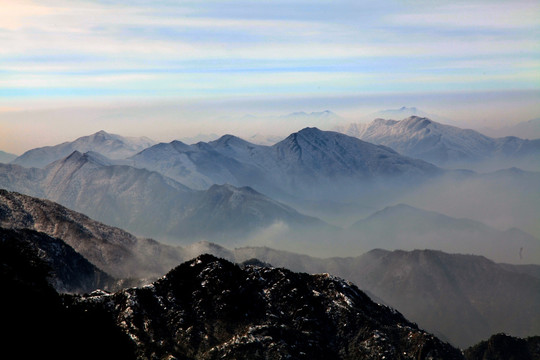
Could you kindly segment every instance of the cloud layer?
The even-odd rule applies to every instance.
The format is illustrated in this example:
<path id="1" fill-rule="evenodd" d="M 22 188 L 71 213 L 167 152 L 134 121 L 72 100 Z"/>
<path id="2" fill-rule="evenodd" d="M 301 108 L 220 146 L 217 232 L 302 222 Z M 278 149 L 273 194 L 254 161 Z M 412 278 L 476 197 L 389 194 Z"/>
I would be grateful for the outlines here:
<path id="1" fill-rule="evenodd" d="M 534 0 L 502 1 L 326 1 L 178 1 L 0 0 L 0 114 L 20 110 L 69 107 L 107 102 L 132 101 L 138 105 L 152 101 L 208 101 L 200 112 L 206 112 L 221 101 L 232 100 L 237 106 L 239 99 L 252 103 L 267 101 L 266 110 L 272 106 L 275 114 L 304 110 L 319 111 L 329 108 L 347 116 L 361 110 L 352 106 L 382 96 L 387 100 L 372 105 L 374 111 L 380 106 L 430 106 L 431 94 L 438 94 L 440 102 L 459 93 L 477 93 L 473 98 L 481 101 L 480 93 L 519 94 L 526 92 L 533 101 L 508 103 L 506 95 L 501 95 L 499 109 L 494 109 L 491 102 L 486 116 L 513 113 L 511 121 L 526 120 L 540 113 L 540 3 Z M 17 130 L 11 116 L 0 116 L 0 128 L 18 131 L 57 125 L 51 115 L 46 125 L 33 113 L 18 120 L 27 127 Z M 245 105 L 234 109 L 241 113 L 259 110 Z M 153 120 L 160 118 L 160 108 L 154 107 Z M 477 115 L 480 110 L 471 108 L 469 113 Z M 444 106 L 452 111 L 456 102 Z M 299 101 L 291 105 L 291 98 Z"/>
<path id="2" fill-rule="evenodd" d="M 0 87 L 3 97 L 40 97 L 134 95 L 213 96 L 217 94 L 293 94 L 453 90 L 474 89 L 537 89 L 540 78 L 540 15 L 540 5 L 537 1 L 487 2 L 382 2 L 376 5 L 366 1 L 340 2 L 318 1 L 227 2 L 217 1 L 194 2 L 144 1 L 58 1 L 3 1 L 0 28 L 2 81 Z"/>

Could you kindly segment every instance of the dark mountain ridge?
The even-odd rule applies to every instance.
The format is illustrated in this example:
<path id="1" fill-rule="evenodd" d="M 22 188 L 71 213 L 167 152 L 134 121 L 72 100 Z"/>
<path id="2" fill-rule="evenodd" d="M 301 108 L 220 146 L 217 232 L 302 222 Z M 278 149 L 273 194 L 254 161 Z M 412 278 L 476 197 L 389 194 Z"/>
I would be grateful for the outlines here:
<path id="1" fill-rule="evenodd" d="M 39 230 L 65 240 L 90 260 L 117 277 L 135 276 L 144 277 L 159 277 L 181 262 L 203 253 L 212 253 L 239 263 L 256 258 L 264 262 L 298 271 L 313 273 L 331 273 L 348 279 L 365 289 L 378 301 L 396 307 L 422 326 L 461 346 L 468 346 L 498 331 L 505 331 L 521 337 L 539 332 L 536 306 L 540 299 L 540 278 L 527 275 L 538 273 L 538 266 L 499 265 L 482 257 L 451 254 L 428 250 L 411 252 L 375 250 L 358 257 L 322 259 L 260 247 L 237 248 L 232 251 L 215 244 L 203 242 L 183 247 L 170 247 L 151 240 L 139 239 L 119 229 L 111 228 L 48 201 L 28 197 L 23 195 L 1 191 L 2 198 L 0 210 L 1 225 L 10 228 Z M 60 258 L 59 264 L 70 263 L 60 259 L 66 254 L 56 239 L 52 243 L 52 254 L 58 254 Z M 96 277 L 91 272 L 89 289 Z M 34 236 L 49 238 L 43 234 L 30 232 Z"/>
<path id="2" fill-rule="evenodd" d="M 40 259 L 44 260 L 51 270 L 48 279 L 57 291 L 61 293 L 84 293 L 93 291 L 96 289 L 114 289 L 117 284 L 117 280 L 113 278 L 93 265 L 88 260 L 78 253 L 71 247 L 61 240 L 36 231 L 25 229 L 5 229 L 0 227 L 0 235 L 1 241 L 17 241 L 21 243 L 21 247 L 26 246 L 31 247 Z"/>
<path id="3" fill-rule="evenodd" d="M 422 327 L 439 335 L 454 344 L 463 347 L 470 346 L 494 333 L 503 331 L 516 336 L 529 336 L 540 333 L 540 318 L 536 310 L 540 297 L 540 278 L 534 276 L 540 267 L 532 265 L 513 265 L 499 264 L 480 256 L 452 254 L 432 250 L 392 251 L 377 249 L 356 257 L 322 259 L 263 247 L 246 247 L 227 252 L 206 247 L 205 251 L 215 251 L 238 262 L 254 258 L 264 262 L 301 272 L 316 273 L 328 272 L 351 281 L 385 303 L 398 309 Z"/>
<path id="4" fill-rule="evenodd" d="M 467 360 L 483 360 L 487 359 L 492 360 L 540 360 L 540 336 L 529 337 L 524 339 L 510 336 L 500 333 L 492 336 L 488 339 L 477 344 L 465 350 L 464 354 Z"/>
<path id="5" fill-rule="evenodd" d="M 165 245 L 149 239 L 140 239 L 123 230 L 102 224 L 84 215 L 68 209 L 51 201 L 36 198 L 0 189 L 0 226 L 10 229 L 28 229 L 41 232 L 55 238 L 60 238 L 97 267 L 118 278 L 133 277 L 137 278 L 144 277 L 160 276 L 177 264 L 182 257 L 179 248 Z"/>
<path id="6" fill-rule="evenodd" d="M 374 303 L 353 285 L 328 275 L 297 274 L 284 269 L 249 266 L 242 268 L 227 261 L 208 255 L 203 255 L 174 269 L 152 285 L 137 289 L 128 289 L 115 294 L 92 295 L 73 299 L 70 308 L 83 309 L 87 306 L 96 306 L 109 312 L 116 323 L 135 343 L 138 358 L 160 358 L 171 357 L 193 359 L 243 358 L 258 359 L 358 359 L 379 359 L 383 357 L 397 359 L 463 359 L 460 352 L 418 328 L 392 309 Z"/>
<path id="7" fill-rule="evenodd" d="M 133 347 L 128 337 L 119 329 L 105 312 L 90 306 L 80 311 L 68 309 L 62 300 L 70 295 L 59 295 L 49 282 L 54 275 L 49 263 L 39 254 L 40 250 L 32 244 L 34 239 L 44 234 L 28 231 L 0 230 L 0 281 L 2 285 L 2 296 L 0 296 L 0 313 L 3 328 L 1 358 L 9 358 L 94 359 L 98 358 L 111 359 L 135 359 Z"/>

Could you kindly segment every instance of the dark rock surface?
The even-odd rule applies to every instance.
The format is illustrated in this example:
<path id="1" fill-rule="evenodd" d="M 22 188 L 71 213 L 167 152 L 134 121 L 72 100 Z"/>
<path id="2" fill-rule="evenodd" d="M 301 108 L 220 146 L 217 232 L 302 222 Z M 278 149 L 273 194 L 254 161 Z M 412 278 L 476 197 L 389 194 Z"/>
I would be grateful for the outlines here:
<path id="1" fill-rule="evenodd" d="M 385 359 L 462 359 L 461 352 L 420 329 L 394 310 L 374 303 L 352 284 L 327 275 L 312 275 L 296 273 L 283 269 L 252 266 L 242 267 L 210 255 L 202 255 L 194 260 L 184 263 L 153 284 L 142 288 L 129 289 L 113 294 L 98 293 L 94 295 L 72 298 L 71 309 L 83 309 L 89 306 L 105 309 L 114 317 L 116 323 L 136 344 L 138 357 L 142 359 L 180 358 L 185 359 Z"/>
<path id="2" fill-rule="evenodd" d="M 467 360 L 536 360 L 540 359 L 540 336 L 529 337 L 525 339 L 513 337 L 502 333 L 491 336 L 487 341 L 483 341 L 476 345 L 469 348 L 464 351 L 465 356 Z"/>
<path id="3" fill-rule="evenodd" d="M 96 267 L 71 247 L 61 240 L 36 231 L 25 229 L 18 230 L 0 228 L 0 241 L 18 242 L 20 246 L 28 246 L 34 251 L 40 259 L 44 260 L 50 269 L 49 281 L 59 293 L 81 293 L 90 292 L 99 288 L 114 288 L 117 282 L 115 279 Z"/>

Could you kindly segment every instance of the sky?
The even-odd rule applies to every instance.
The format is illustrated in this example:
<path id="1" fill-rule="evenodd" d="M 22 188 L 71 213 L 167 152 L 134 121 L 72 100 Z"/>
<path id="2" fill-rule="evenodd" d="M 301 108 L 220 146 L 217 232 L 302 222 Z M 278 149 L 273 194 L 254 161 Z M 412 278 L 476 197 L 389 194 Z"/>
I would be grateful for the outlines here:
<path id="1" fill-rule="evenodd" d="M 52 145 L 100 130 L 135 136 L 145 135 L 162 142 L 200 133 L 261 132 L 276 130 L 271 121 L 247 124 L 245 114 L 252 114 L 267 119 L 292 112 L 331 110 L 349 121 L 367 121 L 369 114 L 383 109 L 410 106 L 439 115 L 467 127 L 499 126 L 540 117 L 540 0 L 402 1 L 318 1 L 314 0 L 232 1 L 164 1 L 0 0 L 0 149 L 18 154 L 36 146 Z"/>

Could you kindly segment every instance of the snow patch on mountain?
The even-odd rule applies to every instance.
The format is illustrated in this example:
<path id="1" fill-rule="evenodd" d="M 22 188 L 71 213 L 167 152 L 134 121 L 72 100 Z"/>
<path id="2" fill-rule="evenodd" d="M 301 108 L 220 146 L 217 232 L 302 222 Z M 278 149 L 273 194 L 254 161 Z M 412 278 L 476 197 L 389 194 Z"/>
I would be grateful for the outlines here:
<path id="1" fill-rule="evenodd" d="M 534 156 L 537 160 L 540 155 L 540 140 L 536 141 L 525 140 L 513 137 L 497 138 L 491 138 L 473 130 L 460 128 L 439 123 L 424 117 L 412 116 L 400 121 L 394 120 L 376 119 L 368 124 L 352 124 L 341 129 L 344 133 L 372 143 L 386 145 L 403 154 L 435 163 L 439 165 L 446 165 L 472 161 L 480 161 L 498 158 Z"/>
<path id="2" fill-rule="evenodd" d="M 67 142 L 53 146 L 42 147 L 30 150 L 13 160 L 12 163 L 26 167 L 35 167 L 42 168 L 50 163 L 63 158 L 76 151 L 83 153 L 91 151 L 95 152 L 112 159 L 123 159 L 137 153 L 146 148 L 155 144 L 154 141 L 146 137 L 125 137 L 114 134 L 110 134 L 102 130 L 92 135 L 81 137 L 71 142 Z"/>

